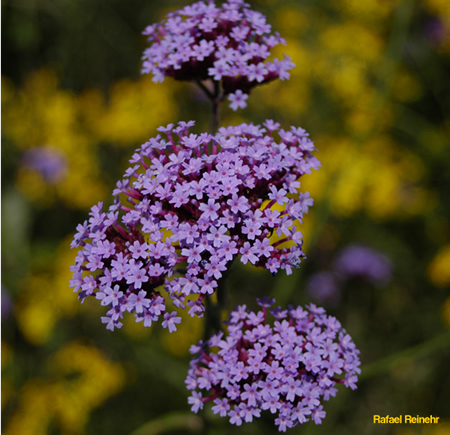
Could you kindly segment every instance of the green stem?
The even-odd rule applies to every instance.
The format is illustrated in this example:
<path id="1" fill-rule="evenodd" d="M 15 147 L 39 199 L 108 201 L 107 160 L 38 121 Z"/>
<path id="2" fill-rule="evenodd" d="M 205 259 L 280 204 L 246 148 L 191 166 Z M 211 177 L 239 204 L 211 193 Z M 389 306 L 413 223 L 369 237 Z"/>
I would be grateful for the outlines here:
<path id="1" fill-rule="evenodd" d="M 213 100 L 215 97 L 213 93 L 199 80 L 196 80 L 197 85 L 200 87 L 200 88 L 206 95 L 210 100 Z"/>
<path id="2" fill-rule="evenodd" d="M 401 351 L 383 358 L 370 364 L 363 366 L 360 379 L 366 379 L 380 374 L 390 370 L 400 363 L 406 360 L 419 358 L 425 356 L 438 350 L 450 346 L 450 331 L 448 331 L 423 343 Z"/>
<path id="3" fill-rule="evenodd" d="M 210 130 L 211 134 L 215 134 L 217 132 L 220 120 L 220 105 L 222 101 L 222 98 L 220 86 L 220 81 L 213 81 L 214 90 L 212 91 L 199 80 L 196 80 L 196 83 L 209 99 L 212 105 L 210 126 Z"/>
<path id="4" fill-rule="evenodd" d="M 215 134 L 217 131 L 219 126 L 220 118 L 220 105 L 221 101 L 220 90 L 220 82 L 216 81 L 214 81 L 214 98 L 212 102 L 211 127 L 210 128 L 211 134 Z"/>
<path id="5" fill-rule="evenodd" d="M 146 423 L 130 434 L 133 435 L 157 435 L 173 431 L 174 430 L 181 430 L 191 432 L 197 432 L 203 428 L 204 426 L 203 422 L 201 418 L 191 413 L 184 413 L 174 412 L 155 419 Z"/>
<path id="6" fill-rule="evenodd" d="M 213 333 L 218 332 L 222 330 L 222 312 L 227 306 L 229 301 L 226 286 L 227 280 L 233 261 L 232 259 L 227 265 L 227 267 L 222 276 L 218 281 L 218 286 L 216 290 L 217 299 L 217 303 L 213 303 L 213 302 L 208 294 L 204 299 L 205 303 L 205 320 L 204 341 L 207 342 Z"/>
<path id="7" fill-rule="evenodd" d="M 205 304 L 205 323 L 204 336 L 203 340 L 204 342 L 208 341 L 212 334 L 221 330 L 220 317 L 220 311 L 218 305 L 213 303 L 210 296 L 208 295 L 204 298 Z"/>

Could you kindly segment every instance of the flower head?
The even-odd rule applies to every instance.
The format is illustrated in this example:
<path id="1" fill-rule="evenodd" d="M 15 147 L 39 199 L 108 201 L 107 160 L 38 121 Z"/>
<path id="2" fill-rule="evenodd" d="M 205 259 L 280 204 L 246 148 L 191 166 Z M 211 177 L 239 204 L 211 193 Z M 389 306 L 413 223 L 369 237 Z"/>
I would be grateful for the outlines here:
<path id="1" fill-rule="evenodd" d="M 124 179 L 116 184 L 114 204 L 105 212 L 101 203 L 91 209 L 89 221 L 78 227 L 72 246 L 79 248 L 71 283 L 81 300 L 90 294 L 110 308 L 105 317 L 108 328 L 118 327 L 125 310 L 131 313 L 147 327 L 163 315 L 163 326 L 172 331 L 176 329 L 177 318 L 167 315 L 162 287 L 178 309 L 189 305 L 191 315 L 203 315 L 203 296 L 214 293 L 218 281 L 234 259 L 239 256 L 242 262 L 265 268 L 274 273 L 283 268 L 289 275 L 303 257 L 301 234 L 296 227 L 303 217 L 302 200 L 293 181 L 321 165 L 305 146 L 305 136 L 286 136 L 282 129 L 278 133 L 286 138 L 278 142 L 260 126 L 247 124 L 222 129 L 214 136 L 205 133 L 198 135 L 188 133 L 194 122 L 181 122 L 176 128 L 172 124 L 159 130 L 165 134 L 151 139 L 134 153 Z"/>
<path id="2" fill-rule="evenodd" d="M 202 80 L 211 79 L 222 84 L 223 97 L 229 96 L 233 110 L 245 107 L 247 95 L 253 87 L 279 78 L 283 80 L 289 78 L 289 71 L 294 65 L 286 55 L 283 60 L 267 60 L 273 47 L 285 41 L 277 34 L 271 34 L 271 26 L 267 24 L 265 16 L 259 12 L 249 9 L 249 5 L 240 0 L 229 0 L 218 7 L 212 2 L 207 3 L 200 1 L 168 15 L 164 21 L 147 27 L 143 33 L 148 36 L 150 46 L 144 51 L 142 73 L 152 73 L 154 82 L 162 82 L 167 75 L 179 80 Z"/>
<path id="3" fill-rule="evenodd" d="M 337 274 L 346 279 L 358 277 L 365 279 L 376 285 L 381 285 L 385 284 L 390 280 L 392 273 L 392 263 L 386 256 L 379 252 L 363 245 L 354 244 L 346 247 L 335 257 L 333 264 L 333 268 Z"/>
<path id="4" fill-rule="evenodd" d="M 57 148 L 47 147 L 38 147 L 27 150 L 24 154 L 22 160 L 23 165 L 39 173 L 45 181 L 51 184 L 55 184 L 63 178 L 67 170 L 67 163 L 64 157 Z"/>
<path id="5" fill-rule="evenodd" d="M 341 292 L 338 279 L 332 272 L 326 271 L 321 271 L 311 276 L 306 285 L 306 292 L 311 296 L 312 300 L 325 306 L 335 306 L 339 301 L 341 296 Z"/>
<path id="6" fill-rule="evenodd" d="M 193 348 L 193 353 L 199 353 L 191 361 L 186 384 L 192 395 L 189 400 L 195 413 L 199 408 L 195 401 L 197 397 L 202 397 L 202 402 L 214 400 L 213 412 L 230 418 L 230 423 L 239 425 L 244 421 L 249 422 L 260 416 L 262 410 L 275 415 L 275 423 L 280 431 L 311 420 L 319 425 L 326 414 L 321 403 L 337 393 L 336 382 L 355 389 L 360 362 L 359 353 L 351 339 L 335 318 L 327 315 L 323 309 L 310 305 L 307 309 L 290 307 L 281 317 L 277 316 L 273 324 L 267 322 L 268 312 L 277 313 L 281 310 L 268 310 L 268 302 L 259 300 L 262 310 L 257 313 L 247 311 L 245 306 L 238 307 L 230 316 L 227 336 L 222 333 L 214 335 L 205 345 Z"/>

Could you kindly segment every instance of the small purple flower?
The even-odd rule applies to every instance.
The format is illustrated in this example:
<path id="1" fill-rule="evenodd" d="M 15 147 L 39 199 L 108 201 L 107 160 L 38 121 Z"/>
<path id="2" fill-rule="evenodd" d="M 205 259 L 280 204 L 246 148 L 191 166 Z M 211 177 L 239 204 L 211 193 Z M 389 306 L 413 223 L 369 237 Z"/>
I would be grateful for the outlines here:
<path id="1" fill-rule="evenodd" d="M 169 329 L 169 332 L 173 332 L 177 330 L 176 325 L 177 324 L 181 323 L 181 318 L 176 316 L 177 313 L 175 311 L 171 313 L 170 314 L 166 312 L 164 315 L 164 321 L 162 322 L 162 326 Z"/>
<path id="2" fill-rule="evenodd" d="M 423 27 L 425 35 L 432 45 L 438 47 L 445 41 L 448 36 L 449 31 L 443 18 L 438 16 L 434 16 L 427 19 Z"/>
<path id="3" fill-rule="evenodd" d="M 162 82 L 166 76 L 181 80 L 203 81 L 208 79 L 220 83 L 223 97 L 228 97 L 232 110 L 246 107 L 246 100 L 251 89 L 256 86 L 279 78 L 283 80 L 289 78 L 289 71 L 295 66 L 286 55 L 282 60 L 267 60 L 273 47 L 286 42 L 277 34 L 271 34 L 271 26 L 267 24 L 264 14 L 251 10 L 243 0 L 229 0 L 217 7 L 211 2 L 200 1 L 175 12 L 168 14 L 166 19 L 159 23 L 148 27 L 143 32 L 148 38 L 150 45 L 143 53 L 142 74 L 152 73 L 154 82 Z"/>
<path id="4" fill-rule="evenodd" d="M 188 403 L 192 405 L 191 410 L 196 413 L 203 408 L 202 394 L 201 393 L 193 392 L 192 397 L 191 395 L 188 399 Z"/>
<path id="5" fill-rule="evenodd" d="M 197 403 L 200 396 L 204 402 L 214 399 L 213 412 L 223 417 L 228 416 L 231 424 L 241 425 L 243 421 L 250 422 L 259 417 L 262 410 L 269 410 L 279 431 L 284 432 L 288 428 L 310 421 L 320 424 L 326 414 L 321 403 L 336 394 L 335 384 L 342 383 L 348 388 L 356 389 L 357 376 L 360 372 L 359 351 L 335 318 L 325 314 L 324 310 L 311 305 L 306 309 L 290 307 L 282 319 L 267 323 L 268 307 L 274 302 L 267 299 L 259 302 L 263 310 L 261 314 L 247 311 L 245 306 L 237 307 L 236 311 L 231 312 L 228 327 L 228 336 L 221 333 L 212 336 L 208 343 L 201 343 L 191 351 L 200 354 L 192 359 L 186 382 L 187 388 L 193 392 L 187 401 L 191 404 Z M 259 339 L 261 327 L 265 330 L 264 340 Z M 226 378 L 226 387 L 222 384 Z M 279 309 L 272 311 L 279 314 Z"/>
<path id="6" fill-rule="evenodd" d="M 227 414 L 230 408 L 230 406 L 227 399 L 215 399 L 214 401 L 215 405 L 212 409 L 215 414 L 219 413 L 220 416 L 225 417 Z"/>
<path id="7" fill-rule="evenodd" d="M 228 95 L 228 100 L 231 101 L 230 108 L 234 110 L 235 111 L 239 108 L 245 108 L 247 105 L 246 100 L 248 99 L 248 95 L 243 93 L 240 89 L 239 89 L 235 91 L 235 92 Z"/>

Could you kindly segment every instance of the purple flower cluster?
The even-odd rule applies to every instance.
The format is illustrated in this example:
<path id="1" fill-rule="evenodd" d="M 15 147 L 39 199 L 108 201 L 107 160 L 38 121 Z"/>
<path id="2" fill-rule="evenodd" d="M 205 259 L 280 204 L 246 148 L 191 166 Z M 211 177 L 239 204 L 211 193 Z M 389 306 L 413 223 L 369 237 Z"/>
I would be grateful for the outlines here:
<path id="1" fill-rule="evenodd" d="M 306 286 L 306 290 L 313 300 L 327 306 L 335 306 L 339 301 L 341 297 L 341 288 L 345 281 L 354 278 L 359 278 L 367 281 L 374 285 L 385 285 L 390 279 L 392 275 L 392 264 L 386 256 L 375 250 L 365 246 L 357 244 L 352 244 L 341 250 L 334 258 L 332 264 L 332 270 L 319 272 L 311 276 Z"/>
<path id="2" fill-rule="evenodd" d="M 165 21 L 147 27 L 143 33 L 148 36 L 148 41 L 152 44 L 144 51 L 142 73 L 152 73 L 154 82 L 162 82 L 165 76 L 173 77 L 178 80 L 192 80 L 201 81 L 210 79 L 216 82 L 221 82 L 223 97 L 228 96 L 232 110 L 246 107 L 246 100 L 251 89 L 256 86 L 279 78 L 283 80 L 289 78 L 289 71 L 294 65 L 286 55 L 283 60 L 267 61 L 271 49 L 277 45 L 286 42 L 277 34 L 271 34 L 271 26 L 267 24 L 265 16 L 259 12 L 251 10 L 248 5 L 241 0 L 229 0 L 217 8 L 213 2 L 199 2 L 185 7 L 179 11 L 168 14 Z"/>
<path id="3" fill-rule="evenodd" d="M 189 314 L 202 316 L 204 309 L 202 298 L 213 293 L 220 279 L 235 257 L 240 256 L 241 262 L 263 267 L 275 274 L 280 268 L 290 274 L 304 256 L 302 249 L 302 235 L 297 226 L 313 201 L 307 193 L 299 193 L 299 177 L 319 167 L 320 163 L 311 153 L 315 148 L 304 129 L 292 127 L 290 131 L 279 130 L 279 125 L 269 120 L 262 126 L 247 124 L 222 129 L 214 136 L 206 133 L 190 134 L 189 129 L 195 122 L 180 122 L 176 128 L 172 124 L 159 129 L 167 138 L 160 135 L 151 139 L 135 152 L 123 180 L 116 185 L 114 204 L 105 212 L 100 204 L 92 208 L 89 221 L 79 226 L 71 247 L 80 247 L 73 269 L 72 285 L 82 301 L 87 296 L 94 296 L 110 309 L 103 320 L 111 330 L 121 326 L 120 320 L 125 311 L 135 314 L 136 319 L 149 326 L 160 317 L 164 317 L 163 325 L 173 331 L 180 320 L 175 311 L 166 313 L 166 303 L 158 288 L 163 285 L 176 308 L 190 307 Z M 281 139 L 278 143 L 272 135 L 277 131 Z"/>
<path id="4" fill-rule="evenodd" d="M 333 263 L 333 267 L 336 273 L 347 279 L 358 277 L 365 279 L 375 285 L 381 285 L 386 283 L 390 280 L 392 273 L 392 263 L 386 256 L 375 250 L 365 246 L 357 244 L 346 246 L 336 257 Z"/>
<path id="5" fill-rule="evenodd" d="M 327 307 L 335 307 L 341 298 L 341 292 L 337 276 L 333 272 L 325 271 L 320 271 L 320 272 L 313 274 L 308 281 L 306 285 L 306 291 L 312 299 L 312 300 L 320 303 Z"/>
<path id="6" fill-rule="evenodd" d="M 65 176 L 67 169 L 67 162 L 63 155 L 55 148 L 42 146 L 30 149 L 25 152 L 22 158 L 22 164 L 26 167 L 31 169 L 39 173 L 45 181 L 51 184 L 55 184 L 61 180 Z"/>
<path id="7" fill-rule="evenodd" d="M 337 393 L 335 383 L 342 383 L 347 387 L 356 388 L 357 376 L 360 372 L 359 352 L 351 339 L 336 318 L 326 315 L 323 309 L 311 304 L 306 311 L 300 307 L 283 310 L 279 308 L 269 310 L 276 319 L 272 325 L 267 322 L 268 309 L 275 301 L 266 299 L 257 302 L 264 308 L 258 312 L 248 311 L 244 304 L 230 314 L 227 337 L 221 332 L 212 336 L 207 343 L 192 347 L 191 352 L 198 355 L 192 359 L 186 382 L 187 388 L 193 392 L 188 399 L 194 413 L 203 408 L 205 402 L 214 401 L 213 412 L 229 419 L 232 424 L 241 425 L 243 421 L 250 422 L 266 410 L 276 415 L 275 422 L 280 432 L 311 420 L 319 425 L 326 414 L 320 400 L 327 400 Z M 209 351 L 210 347 L 217 351 Z"/>

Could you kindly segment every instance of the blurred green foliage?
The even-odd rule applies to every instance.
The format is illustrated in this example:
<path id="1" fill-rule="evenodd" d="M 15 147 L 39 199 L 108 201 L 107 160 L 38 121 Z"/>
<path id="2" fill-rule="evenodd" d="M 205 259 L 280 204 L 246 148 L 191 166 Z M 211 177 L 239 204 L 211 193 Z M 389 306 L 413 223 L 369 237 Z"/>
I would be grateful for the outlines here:
<path id="1" fill-rule="evenodd" d="M 168 80 L 158 86 L 139 74 L 141 54 L 146 42 L 139 32 L 171 11 L 189 3 L 185 1 L 145 2 L 140 0 L 3 0 L 2 11 L 2 432 L 15 435 L 82 434 L 231 433 L 276 433 L 269 416 L 238 429 L 207 411 L 201 420 L 189 412 L 184 385 L 189 346 L 202 335 L 202 322 L 185 320 L 176 335 L 130 322 L 117 332 L 106 332 L 99 319 L 103 309 L 91 300 L 80 306 L 68 285 L 74 254 L 68 246 L 77 224 L 85 219 L 91 206 L 99 201 L 110 203 L 110 193 L 136 147 L 155 134 L 159 125 L 195 118 L 198 129 L 207 129 L 209 107 L 193 86 Z M 303 289 L 310 275 L 328 269 L 337 250 L 353 242 L 363 243 L 388 255 L 395 269 L 391 282 L 380 288 L 355 280 L 346 285 L 339 305 L 327 308 L 344 326 L 360 349 L 364 369 L 356 392 L 342 391 L 326 405 L 327 416 L 322 426 L 295 427 L 291 433 L 376 434 L 450 434 L 450 336 L 450 8 L 448 0 L 371 0 L 293 1 L 253 0 L 250 5 L 268 15 L 268 22 L 288 40 L 284 50 L 296 64 L 289 82 L 272 83 L 252 92 L 248 108 L 236 114 L 224 109 L 222 125 L 246 121 L 260 123 L 267 118 L 307 128 L 316 144 L 322 169 L 302 179 L 302 188 L 310 192 L 316 203 L 302 226 L 308 258 L 293 276 L 276 275 L 235 264 L 229 279 L 230 307 L 244 302 L 253 307 L 255 298 L 268 293 L 282 305 L 312 302 Z M 27 151 L 50 146 L 64 160 L 64 174 L 55 183 L 24 163 Z M 442 422 L 435 426 L 375 426 L 372 415 L 439 415 Z"/>

